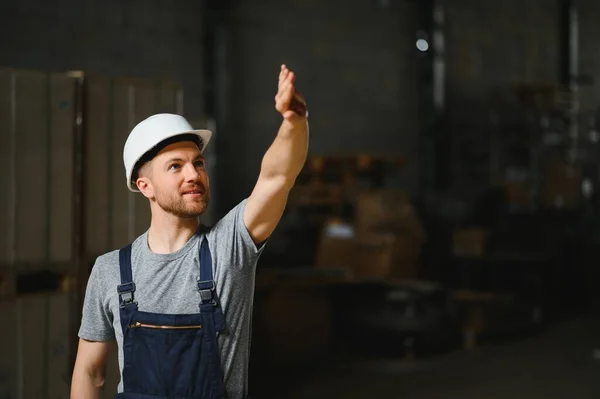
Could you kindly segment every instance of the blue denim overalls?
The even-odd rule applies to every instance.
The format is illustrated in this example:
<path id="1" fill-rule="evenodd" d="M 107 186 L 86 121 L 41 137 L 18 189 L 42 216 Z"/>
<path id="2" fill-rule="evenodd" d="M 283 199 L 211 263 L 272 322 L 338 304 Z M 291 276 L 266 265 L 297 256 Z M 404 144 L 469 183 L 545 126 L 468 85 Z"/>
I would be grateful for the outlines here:
<path id="1" fill-rule="evenodd" d="M 224 316 L 217 297 L 212 271 L 212 260 L 207 238 L 203 236 L 200 248 L 200 278 L 198 282 L 198 290 L 200 295 L 199 314 L 161 314 L 139 311 L 137 303 L 134 299 L 135 285 L 132 279 L 131 260 L 131 243 L 119 252 L 121 283 L 118 287 L 120 306 L 120 315 L 123 334 L 123 392 L 116 395 L 119 399 L 225 399 L 224 385 L 217 343 L 217 331 L 223 330 L 225 326 Z"/>

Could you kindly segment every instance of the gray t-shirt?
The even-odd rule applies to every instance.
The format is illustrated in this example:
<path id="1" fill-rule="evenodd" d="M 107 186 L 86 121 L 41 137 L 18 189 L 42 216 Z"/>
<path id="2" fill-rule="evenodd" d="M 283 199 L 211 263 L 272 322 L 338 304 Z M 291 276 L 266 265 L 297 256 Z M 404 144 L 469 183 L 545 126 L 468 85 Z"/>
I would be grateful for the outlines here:
<path id="1" fill-rule="evenodd" d="M 247 200 L 243 200 L 225 216 L 213 226 L 195 235 L 179 250 L 170 254 L 157 254 L 150 251 L 147 242 L 147 231 L 132 243 L 132 267 L 133 279 L 136 285 L 135 298 L 141 311 L 172 314 L 198 313 L 199 295 L 196 287 L 199 276 L 199 245 L 204 234 L 208 240 L 213 262 L 213 271 L 217 293 L 225 315 L 226 329 L 218 335 L 218 342 L 228 399 L 241 399 L 247 395 L 249 358 L 256 264 L 264 246 L 257 248 L 249 234 L 243 220 L 243 213 Z M 88 281 L 79 336 L 84 339 L 94 341 L 104 341 L 116 339 L 119 349 L 118 354 L 121 378 L 118 388 L 119 393 L 123 390 L 122 380 L 123 358 L 122 346 L 123 336 L 120 323 L 117 288 L 120 283 L 119 260 L 118 249 L 97 258 Z"/>

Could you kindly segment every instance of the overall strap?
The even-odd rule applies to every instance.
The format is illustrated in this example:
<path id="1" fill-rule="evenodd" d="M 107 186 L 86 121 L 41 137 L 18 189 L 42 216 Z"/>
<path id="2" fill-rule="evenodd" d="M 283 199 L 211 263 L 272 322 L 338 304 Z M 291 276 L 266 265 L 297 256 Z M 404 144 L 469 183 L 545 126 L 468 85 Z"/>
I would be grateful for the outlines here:
<path id="1" fill-rule="evenodd" d="M 121 308 L 125 308 L 137 305 L 134 300 L 135 284 L 133 281 L 132 275 L 131 260 L 132 244 L 130 244 L 119 251 L 119 263 L 121 284 L 117 287 L 119 295 L 119 303 Z"/>
<path id="2" fill-rule="evenodd" d="M 217 304 L 215 291 L 216 287 L 212 271 L 212 258 L 208 244 L 208 239 L 205 235 L 202 240 L 200 251 L 200 277 L 198 281 L 198 288 L 201 298 L 201 305 L 208 304 L 215 305 Z"/>
<path id="3" fill-rule="evenodd" d="M 198 281 L 198 292 L 199 290 L 201 300 L 199 306 L 201 313 L 211 313 L 213 319 L 215 332 L 222 331 L 225 327 L 225 321 L 223 313 L 219 303 L 218 297 L 216 291 L 216 284 L 213 277 L 212 266 L 213 266 L 212 259 L 207 236 L 204 234 L 200 248 L 200 277 Z"/>

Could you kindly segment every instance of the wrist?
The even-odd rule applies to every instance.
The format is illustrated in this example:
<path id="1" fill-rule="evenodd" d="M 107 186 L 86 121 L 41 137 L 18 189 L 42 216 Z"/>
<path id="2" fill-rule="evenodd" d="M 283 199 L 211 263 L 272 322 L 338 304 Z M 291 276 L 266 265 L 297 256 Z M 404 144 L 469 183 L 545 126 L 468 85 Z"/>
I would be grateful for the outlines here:
<path id="1" fill-rule="evenodd" d="M 307 120 L 305 117 L 301 117 L 297 115 L 295 115 L 290 118 L 283 118 L 279 132 L 280 135 L 294 135 L 298 134 L 307 129 Z"/>

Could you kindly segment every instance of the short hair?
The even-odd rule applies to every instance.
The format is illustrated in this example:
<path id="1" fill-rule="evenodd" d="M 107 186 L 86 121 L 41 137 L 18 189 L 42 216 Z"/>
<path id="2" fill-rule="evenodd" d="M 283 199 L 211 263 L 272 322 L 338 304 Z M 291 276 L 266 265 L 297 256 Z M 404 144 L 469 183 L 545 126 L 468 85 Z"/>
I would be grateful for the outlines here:
<path id="1" fill-rule="evenodd" d="M 138 160 L 134 166 L 131 177 L 132 183 L 135 184 L 140 170 L 146 163 L 150 161 L 163 149 L 169 145 L 179 142 L 190 141 L 197 145 L 200 150 L 201 150 L 203 146 L 203 142 L 201 138 L 195 134 L 189 133 L 185 134 L 173 136 L 162 141 L 148 151 Z"/>

